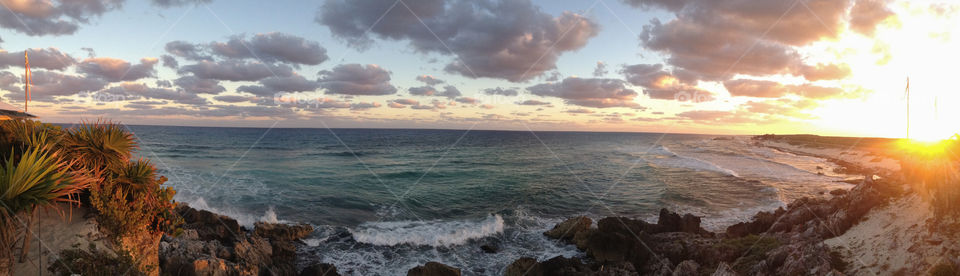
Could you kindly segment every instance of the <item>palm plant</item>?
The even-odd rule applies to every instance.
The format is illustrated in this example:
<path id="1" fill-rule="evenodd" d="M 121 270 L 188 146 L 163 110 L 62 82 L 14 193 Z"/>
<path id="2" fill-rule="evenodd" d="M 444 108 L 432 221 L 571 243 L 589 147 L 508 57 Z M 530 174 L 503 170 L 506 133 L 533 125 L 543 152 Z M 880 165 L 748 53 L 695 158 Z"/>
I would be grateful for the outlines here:
<path id="1" fill-rule="evenodd" d="M 78 203 L 76 195 L 95 181 L 93 178 L 69 170 L 73 164 L 62 159 L 59 152 L 53 151 L 48 147 L 43 147 L 33 147 L 25 150 L 17 159 L 11 154 L 0 169 L 0 223 L 0 269 L 0 274 L 8 275 L 12 271 L 13 253 L 13 247 L 17 240 L 19 226 L 25 226 L 20 219 L 20 215 L 31 212 L 38 207 L 50 207 L 57 203 Z"/>
<path id="2" fill-rule="evenodd" d="M 130 158 L 137 145 L 131 133 L 126 131 L 123 126 L 107 121 L 97 121 L 96 123 L 82 122 L 79 126 L 68 129 L 63 133 L 62 144 L 69 155 L 75 160 L 79 160 L 78 167 L 93 172 L 114 171 L 122 167 Z"/>

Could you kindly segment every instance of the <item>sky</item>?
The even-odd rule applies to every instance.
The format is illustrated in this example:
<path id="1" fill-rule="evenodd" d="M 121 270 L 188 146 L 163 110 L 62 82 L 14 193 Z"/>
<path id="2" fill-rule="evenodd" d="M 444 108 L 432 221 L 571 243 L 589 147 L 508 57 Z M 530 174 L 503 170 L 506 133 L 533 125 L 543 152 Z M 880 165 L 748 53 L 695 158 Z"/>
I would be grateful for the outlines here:
<path id="1" fill-rule="evenodd" d="M 828 135 L 902 137 L 905 133 L 907 104 L 904 89 L 910 77 L 911 137 L 944 138 L 960 130 L 955 118 L 960 112 L 949 61 L 959 60 L 953 30 L 958 28 L 959 3 L 928 1 L 844 0 L 557 0 L 553 1 L 433 0 L 231 1 L 215 0 L 0 0 L 0 94 L 3 102 L 24 106 L 24 51 L 29 52 L 32 72 L 32 93 L 28 111 L 49 122 L 68 123 L 102 118 L 129 124 L 258 127 L 442 128 L 454 129 L 621 131 L 727 134 L 808 133 Z"/>

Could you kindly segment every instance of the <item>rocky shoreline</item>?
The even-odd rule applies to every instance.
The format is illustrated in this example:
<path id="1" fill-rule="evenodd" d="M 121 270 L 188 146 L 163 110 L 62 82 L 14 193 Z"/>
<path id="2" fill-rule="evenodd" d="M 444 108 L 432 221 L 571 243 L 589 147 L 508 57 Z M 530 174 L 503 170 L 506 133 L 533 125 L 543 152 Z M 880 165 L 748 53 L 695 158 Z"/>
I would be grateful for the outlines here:
<path id="1" fill-rule="evenodd" d="M 656 223 L 624 217 L 607 217 L 594 222 L 588 217 L 569 218 L 543 234 L 547 237 L 576 246 L 586 257 L 557 257 L 541 261 L 526 257 L 518 259 L 506 268 L 504 275 L 842 275 L 846 265 L 838 253 L 823 243 L 825 239 L 841 235 L 865 216 L 869 210 L 904 194 L 903 185 L 886 180 L 867 178 L 850 190 L 835 190 L 829 199 L 803 198 L 772 212 L 760 212 L 750 221 L 731 225 L 722 233 L 709 232 L 700 226 L 701 218 L 690 214 L 679 215 L 663 208 Z M 300 240 L 310 235 L 314 228 L 305 224 L 291 225 L 257 222 L 252 230 L 245 229 L 232 218 L 180 205 L 176 210 L 185 218 L 184 233 L 176 237 L 164 236 L 159 246 L 160 270 L 175 275 L 340 275 L 332 264 L 315 263 L 297 269 L 296 246 L 306 246 Z M 407 275 L 460 275 L 460 270 L 443 264 L 431 262 L 411 269 Z"/>

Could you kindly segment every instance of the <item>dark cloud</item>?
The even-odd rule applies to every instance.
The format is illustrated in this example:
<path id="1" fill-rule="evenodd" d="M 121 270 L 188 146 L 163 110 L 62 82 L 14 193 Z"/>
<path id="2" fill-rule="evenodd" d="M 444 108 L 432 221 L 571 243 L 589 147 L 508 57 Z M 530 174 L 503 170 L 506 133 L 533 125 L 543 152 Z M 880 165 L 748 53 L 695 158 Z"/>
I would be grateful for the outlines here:
<path id="1" fill-rule="evenodd" d="M 320 72 L 320 77 L 319 82 L 321 87 L 325 89 L 327 94 L 364 95 L 388 95 L 396 93 L 396 88 L 390 84 L 390 72 L 374 64 L 363 65 L 359 64 L 343 64 L 335 67 L 331 70 L 325 70 Z"/>
<path id="2" fill-rule="evenodd" d="M 96 0 L 74 1 L 16 1 L 2 0 L 3 7 L 0 11 L 0 27 L 9 29 L 32 36 L 49 35 L 66 35 L 75 33 L 80 24 L 87 24 L 93 19 L 109 11 L 120 8 L 125 0 Z"/>
<path id="3" fill-rule="evenodd" d="M 373 108 L 377 108 L 383 106 L 379 103 L 375 102 L 359 102 L 357 103 L 352 103 L 350 104 L 350 108 L 354 110 L 364 110 Z"/>
<path id="4" fill-rule="evenodd" d="M 195 5 L 208 4 L 213 2 L 213 0 L 152 0 L 152 4 L 162 7 L 171 7 L 191 5 Z"/>
<path id="5" fill-rule="evenodd" d="M 235 103 L 251 101 L 255 99 L 255 97 L 242 96 L 236 95 L 219 95 L 221 96 L 216 96 L 212 99 L 219 101 L 231 103 Z"/>
<path id="6" fill-rule="evenodd" d="M 396 99 L 392 101 L 392 102 L 405 105 L 418 105 L 420 104 L 419 101 L 411 99 Z"/>
<path id="7" fill-rule="evenodd" d="M 512 96 L 516 96 L 520 93 L 516 90 L 518 89 L 510 88 L 504 88 L 499 87 L 495 88 L 491 88 L 483 89 L 482 91 L 484 94 L 491 95 Z"/>
<path id="8" fill-rule="evenodd" d="M 202 79 L 195 76 L 183 76 L 174 81 L 175 84 L 186 92 L 196 94 L 218 94 L 227 90 L 224 87 L 220 85 L 218 80 L 212 79 Z"/>
<path id="9" fill-rule="evenodd" d="M 548 102 L 539 101 L 535 100 L 527 100 L 525 101 L 519 102 L 516 104 L 523 105 L 550 105 L 550 103 Z"/>
<path id="10" fill-rule="evenodd" d="M 63 70 L 76 63 L 76 60 L 68 54 L 62 52 L 58 49 L 52 48 L 33 48 L 27 50 L 29 56 L 31 68 L 39 68 L 51 70 Z M 0 70 L 11 66 L 23 68 L 25 66 L 24 61 L 24 51 L 10 52 L 0 49 Z"/>
<path id="11" fill-rule="evenodd" d="M 62 96 L 67 96 L 82 93 L 87 93 L 97 91 L 103 88 L 107 85 L 106 81 L 95 78 L 87 78 L 82 76 L 62 74 L 57 72 L 40 70 L 32 73 L 31 100 L 38 101 L 55 102 L 55 97 Z M 22 93 L 14 93 L 7 96 L 19 100 L 23 100 L 24 96 Z"/>
<path id="12" fill-rule="evenodd" d="M 16 75 L 10 72 L 0 71 L 0 90 L 10 92 L 18 93 L 23 94 L 22 81 L 22 77 Z"/>
<path id="13" fill-rule="evenodd" d="M 443 83 L 445 82 L 430 75 L 420 75 L 416 77 L 416 81 L 420 81 L 428 85 L 432 86 Z"/>
<path id="14" fill-rule="evenodd" d="M 171 81 L 167 80 L 158 80 L 157 79 L 156 84 L 158 87 L 162 87 L 169 88 L 173 86 L 173 84 Z"/>
<path id="15" fill-rule="evenodd" d="M 594 111 L 589 109 L 581 108 L 579 109 L 574 109 L 563 111 L 567 113 L 578 114 L 591 114 L 596 112 Z"/>
<path id="16" fill-rule="evenodd" d="M 461 97 L 455 99 L 456 102 L 468 104 L 477 104 L 479 101 L 477 99 L 469 97 Z"/>
<path id="17" fill-rule="evenodd" d="M 105 57 L 87 58 L 77 65 L 77 72 L 82 73 L 89 77 L 98 77 L 112 82 L 129 81 L 152 77 L 156 76 L 155 65 L 160 61 L 156 58 L 145 58 L 141 59 L 139 64 L 132 64 L 124 60 L 120 59 Z"/>
<path id="18" fill-rule="evenodd" d="M 167 67 L 172 69 L 176 69 L 180 66 L 179 65 L 178 61 L 173 56 L 169 55 L 162 55 L 161 57 L 163 67 Z"/>
<path id="19" fill-rule="evenodd" d="M 887 6 L 888 1 L 884 0 L 858 0 L 853 6 L 850 11 L 850 29 L 862 34 L 869 36 L 873 36 L 877 25 L 887 19 L 896 16 Z"/>
<path id="20" fill-rule="evenodd" d="M 275 65 L 256 62 L 232 60 L 216 62 L 208 61 L 203 60 L 197 63 L 180 67 L 179 74 L 191 73 L 198 78 L 233 81 L 256 81 L 273 76 L 286 77 L 293 75 L 293 70 L 290 66 L 284 65 Z"/>
<path id="21" fill-rule="evenodd" d="M 566 103 L 580 106 L 601 108 L 612 107 L 638 107 L 634 100 L 638 95 L 638 93 L 626 87 L 624 81 L 615 79 L 597 79 L 569 77 L 558 83 L 544 84 L 535 85 L 527 88 L 534 95 L 555 97 L 564 99 Z"/>
<path id="22" fill-rule="evenodd" d="M 471 78 L 478 77 L 500 78 L 515 82 L 526 81 L 556 67 L 557 58 L 565 52 L 582 48 L 599 30 L 598 25 L 583 16 L 567 12 L 555 17 L 542 11 L 529 1 L 449 0 L 408 1 L 397 4 L 391 1 L 367 0 L 336 0 L 327 2 L 318 10 L 316 21 L 328 27 L 333 35 L 345 39 L 349 44 L 361 48 L 367 47 L 375 37 L 390 40 L 407 40 L 416 51 L 426 53 L 432 52 L 456 57 L 445 69 Z"/>
<path id="23" fill-rule="evenodd" d="M 432 96 L 438 93 L 437 92 L 433 87 L 429 86 L 422 86 L 420 87 L 412 87 L 408 89 L 408 90 L 411 95 L 420 96 Z"/>
<path id="24" fill-rule="evenodd" d="M 674 67 L 695 73 L 699 79 L 714 80 L 725 80 L 737 74 L 760 76 L 780 74 L 800 75 L 805 67 L 802 56 L 795 48 L 824 39 L 835 38 L 846 25 L 847 11 L 851 4 L 850 0 L 817 0 L 801 2 L 789 0 L 753 1 L 727 0 L 700 0 L 678 1 L 650 0 L 624 0 L 633 5 L 646 8 L 657 7 L 673 12 L 676 18 L 666 23 L 654 20 L 651 25 L 645 26 L 640 36 L 643 45 L 650 49 L 668 54 L 667 62 Z"/>
<path id="25" fill-rule="evenodd" d="M 236 36 L 225 42 L 214 42 L 209 45 L 210 50 L 216 55 L 228 58 L 239 59 L 247 58 L 259 60 L 265 62 L 280 62 L 292 64 L 313 65 L 317 65 L 328 59 L 325 49 L 316 42 L 307 40 L 301 37 L 277 32 L 262 34 L 257 34 L 248 40 L 243 36 Z"/>
<path id="26" fill-rule="evenodd" d="M 203 46 L 191 43 L 184 41 L 170 41 L 165 46 L 165 50 L 172 55 L 187 59 L 188 60 L 200 61 L 201 60 L 213 60 L 212 56 L 205 53 Z"/>

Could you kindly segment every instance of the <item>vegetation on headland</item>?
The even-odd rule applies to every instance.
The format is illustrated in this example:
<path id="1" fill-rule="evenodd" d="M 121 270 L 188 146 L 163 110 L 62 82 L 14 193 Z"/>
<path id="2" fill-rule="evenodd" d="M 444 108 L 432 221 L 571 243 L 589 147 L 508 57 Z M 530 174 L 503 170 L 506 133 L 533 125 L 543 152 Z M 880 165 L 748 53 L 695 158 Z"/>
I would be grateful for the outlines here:
<path id="1" fill-rule="evenodd" d="M 29 221 L 35 217 L 34 211 L 40 208 L 49 208 L 58 203 L 80 204 L 87 203 L 92 206 L 101 232 L 107 235 L 111 249 L 118 256 L 113 260 L 127 260 L 138 272 L 147 273 L 156 268 L 155 258 L 156 248 L 137 247 L 137 240 L 145 237 L 157 239 L 164 233 L 176 234 L 182 221 L 174 210 L 175 204 L 172 199 L 176 191 L 168 187 L 160 187 L 167 179 L 157 175 L 155 167 L 146 160 L 132 160 L 133 153 L 138 147 L 133 135 L 122 126 L 111 122 L 86 122 L 70 128 L 65 128 L 30 120 L 8 120 L 0 122 L 0 204 L 0 267 L 0 276 L 11 273 L 16 248 L 21 248 L 22 254 L 28 252 L 30 237 Z M 95 272 L 88 269 L 103 269 L 96 262 L 103 259 L 79 258 L 66 263 L 62 262 L 50 268 L 61 274 Z M 101 255 L 97 252 L 70 251 L 68 256 Z"/>

